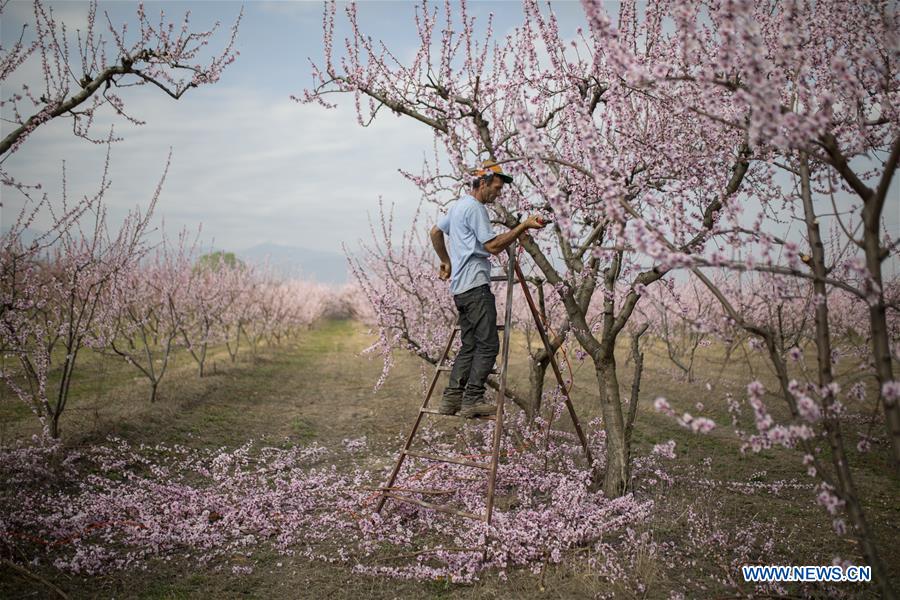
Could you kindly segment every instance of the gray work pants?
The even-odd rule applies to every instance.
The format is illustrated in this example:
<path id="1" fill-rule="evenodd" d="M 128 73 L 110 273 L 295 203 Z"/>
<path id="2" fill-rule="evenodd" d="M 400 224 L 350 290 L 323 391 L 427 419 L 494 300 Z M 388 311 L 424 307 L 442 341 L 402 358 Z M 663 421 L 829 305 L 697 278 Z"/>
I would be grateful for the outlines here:
<path id="1" fill-rule="evenodd" d="M 495 299 L 488 283 L 454 296 L 454 301 L 458 311 L 462 345 L 451 370 L 449 383 L 444 392 L 444 397 L 451 401 L 461 400 L 463 405 L 469 405 L 484 401 L 485 383 L 499 352 L 499 344 L 497 324 L 497 315 Z"/>

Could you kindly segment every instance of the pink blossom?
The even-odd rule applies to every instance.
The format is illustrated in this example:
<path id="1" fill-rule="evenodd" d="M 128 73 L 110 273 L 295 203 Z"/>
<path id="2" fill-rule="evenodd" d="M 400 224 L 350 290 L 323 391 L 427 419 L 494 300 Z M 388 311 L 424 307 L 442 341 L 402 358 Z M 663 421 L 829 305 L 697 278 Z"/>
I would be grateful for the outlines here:
<path id="1" fill-rule="evenodd" d="M 669 459 L 673 459 L 676 457 L 675 452 L 675 448 L 676 444 L 674 440 L 670 440 L 664 443 L 654 445 L 652 452 L 658 455 Z"/>
<path id="2" fill-rule="evenodd" d="M 819 405 L 809 397 L 804 394 L 797 399 L 797 407 L 801 417 L 810 422 L 817 422 L 821 416 Z"/>
<path id="3" fill-rule="evenodd" d="M 883 384 L 881 392 L 885 400 L 889 402 L 896 403 L 900 400 L 900 381 L 888 381 Z"/>

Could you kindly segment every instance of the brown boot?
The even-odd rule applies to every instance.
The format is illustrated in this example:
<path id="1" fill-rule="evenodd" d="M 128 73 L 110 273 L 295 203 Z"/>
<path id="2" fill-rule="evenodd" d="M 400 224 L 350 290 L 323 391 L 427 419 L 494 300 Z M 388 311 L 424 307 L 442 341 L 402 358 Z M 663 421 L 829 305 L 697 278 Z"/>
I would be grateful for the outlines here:
<path id="1" fill-rule="evenodd" d="M 472 404 L 463 404 L 459 415 L 466 418 L 477 418 L 475 417 L 494 415 L 497 409 L 495 405 L 482 401 Z"/>
<path id="2" fill-rule="evenodd" d="M 459 412 L 462 404 L 461 398 L 449 398 L 445 396 L 442 397 L 437 409 L 440 414 L 445 415 L 454 415 Z"/>

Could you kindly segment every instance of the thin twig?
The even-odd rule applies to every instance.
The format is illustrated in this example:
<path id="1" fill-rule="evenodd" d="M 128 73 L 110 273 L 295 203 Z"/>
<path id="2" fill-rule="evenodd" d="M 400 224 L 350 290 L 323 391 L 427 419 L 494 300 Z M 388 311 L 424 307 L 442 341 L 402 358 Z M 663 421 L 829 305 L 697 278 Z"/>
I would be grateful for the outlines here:
<path id="1" fill-rule="evenodd" d="M 52 591 L 61 598 L 68 600 L 69 596 L 59 588 L 49 581 L 37 574 L 32 572 L 25 568 L 7 559 L 4 558 L 0 560 L 5 565 L 27 578 L 31 579 L 40 583 Z"/>

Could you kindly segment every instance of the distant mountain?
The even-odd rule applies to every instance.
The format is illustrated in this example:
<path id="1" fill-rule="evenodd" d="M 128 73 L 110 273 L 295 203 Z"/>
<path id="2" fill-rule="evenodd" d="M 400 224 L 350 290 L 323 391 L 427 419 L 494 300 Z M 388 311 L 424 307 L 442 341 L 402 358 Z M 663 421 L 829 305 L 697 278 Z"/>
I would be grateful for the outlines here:
<path id="1" fill-rule="evenodd" d="M 295 277 L 330 284 L 343 284 L 349 281 L 346 257 L 340 253 L 267 243 L 263 243 L 234 253 L 240 259 L 248 263 L 261 264 L 268 258 L 269 263 L 278 274 L 284 277 Z M 44 233 L 27 227 L 22 233 L 21 238 L 26 247 Z M 10 227 L 5 224 L 0 228 L 0 235 L 8 232 Z M 213 248 L 205 248 L 199 253 L 203 254 L 217 250 Z"/>
<path id="2" fill-rule="evenodd" d="M 263 243 L 235 253 L 242 261 L 257 264 L 261 264 L 268 258 L 270 264 L 275 271 L 285 277 L 297 277 L 322 283 L 342 284 L 348 282 L 347 264 L 346 257 L 342 254 L 336 252 L 315 250 L 292 246 L 286 246 L 269 243 Z"/>

